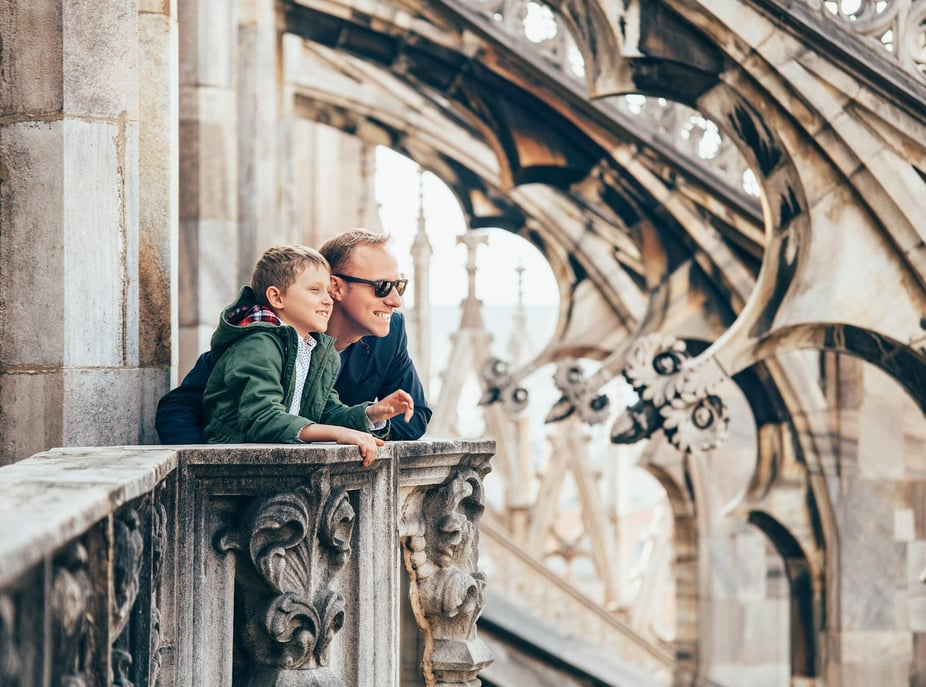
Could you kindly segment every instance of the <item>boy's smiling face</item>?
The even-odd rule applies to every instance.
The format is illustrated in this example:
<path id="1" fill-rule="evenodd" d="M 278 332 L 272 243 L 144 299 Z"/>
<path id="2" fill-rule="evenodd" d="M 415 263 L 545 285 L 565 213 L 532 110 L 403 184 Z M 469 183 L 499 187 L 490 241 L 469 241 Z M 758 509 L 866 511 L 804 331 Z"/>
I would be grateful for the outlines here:
<path id="1" fill-rule="evenodd" d="M 267 299 L 276 314 L 284 322 L 294 327 L 302 339 L 310 332 L 326 332 L 333 302 L 329 294 L 330 274 L 327 269 L 314 265 L 307 265 L 296 277 L 295 281 L 282 291 L 276 287 L 267 288 Z"/>

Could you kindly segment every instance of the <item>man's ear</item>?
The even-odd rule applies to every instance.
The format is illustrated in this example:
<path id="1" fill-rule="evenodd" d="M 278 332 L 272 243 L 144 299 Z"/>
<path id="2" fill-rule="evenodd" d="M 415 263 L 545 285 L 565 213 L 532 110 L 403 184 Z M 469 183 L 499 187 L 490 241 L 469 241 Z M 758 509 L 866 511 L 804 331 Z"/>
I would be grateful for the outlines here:
<path id="1" fill-rule="evenodd" d="M 280 308 L 283 304 L 283 291 L 276 286 L 269 286 L 265 292 L 265 297 L 272 308 Z"/>
<path id="2" fill-rule="evenodd" d="M 330 286 L 329 293 L 332 299 L 336 301 L 340 301 L 343 296 L 342 285 L 340 281 L 332 275 L 330 278 Z"/>

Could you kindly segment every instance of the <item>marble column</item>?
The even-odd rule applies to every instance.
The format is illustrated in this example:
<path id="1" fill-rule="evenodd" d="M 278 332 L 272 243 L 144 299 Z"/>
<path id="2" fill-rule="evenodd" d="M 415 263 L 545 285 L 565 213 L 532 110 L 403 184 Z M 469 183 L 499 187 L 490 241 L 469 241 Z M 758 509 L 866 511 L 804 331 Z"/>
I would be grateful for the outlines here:
<path id="1" fill-rule="evenodd" d="M 179 353 L 178 371 L 181 376 L 189 370 L 199 353 L 206 350 L 219 313 L 236 296 L 240 278 L 238 248 L 238 181 L 237 4 L 219 0 L 193 0 L 178 4 L 180 29 L 179 116 L 179 268 L 178 275 Z"/>
<path id="2" fill-rule="evenodd" d="M 150 234 L 140 246 L 139 185 L 140 156 L 150 150 L 140 146 L 140 80 L 160 68 L 148 58 L 150 32 L 140 33 L 142 4 L 104 0 L 93 4 L 92 13 L 84 4 L 53 0 L 11 0 L 0 11 L 3 73 L 0 77 L 0 156 L 3 162 L 0 208 L 0 361 L 0 464 L 13 462 L 52 446 L 136 443 L 152 437 L 154 402 L 165 384 L 163 360 L 140 345 L 140 331 L 147 340 L 161 337 L 155 305 L 139 308 L 150 289 L 140 291 L 139 255 L 150 246 Z M 163 265 L 160 251 L 145 255 L 146 264 Z"/>

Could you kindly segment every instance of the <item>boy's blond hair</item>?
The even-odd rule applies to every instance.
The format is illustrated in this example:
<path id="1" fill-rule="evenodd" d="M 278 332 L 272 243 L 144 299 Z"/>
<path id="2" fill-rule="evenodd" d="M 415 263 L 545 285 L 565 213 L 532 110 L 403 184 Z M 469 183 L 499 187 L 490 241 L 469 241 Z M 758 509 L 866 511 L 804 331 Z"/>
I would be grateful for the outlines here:
<path id="1" fill-rule="evenodd" d="M 321 246 L 319 251 L 328 260 L 331 272 L 337 272 L 347 263 L 354 248 L 358 245 L 383 245 L 390 241 L 391 237 L 389 234 L 377 233 L 361 228 L 357 228 L 344 231 L 332 237 Z"/>
<path id="2" fill-rule="evenodd" d="M 285 245 L 272 247 L 265 252 L 257 262 L 251 278 L 251 287 L 259 304 L 269 307 L 266 295 L 267 289 L 273 285 L 284 292 L 294 282 L 296 278 L 306 267 L 314 266 L 331 271 L 328 261 L 320 252 L 310 247 L 299 245 Z"/>

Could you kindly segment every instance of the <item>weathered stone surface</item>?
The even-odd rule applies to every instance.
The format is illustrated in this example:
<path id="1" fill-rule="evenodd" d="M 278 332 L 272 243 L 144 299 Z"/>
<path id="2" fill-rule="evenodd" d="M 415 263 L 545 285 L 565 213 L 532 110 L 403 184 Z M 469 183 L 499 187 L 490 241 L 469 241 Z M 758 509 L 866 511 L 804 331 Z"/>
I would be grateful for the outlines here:
<path id="1" fill-rule="evenodd" d="M 0 251 L 5 263 L 0 276 L 0 301 L 3 305 L 4 317 L 0 322 L 0 350 L 5 365 L 29 366 L 58 366 L 63 363 L 66 326 L 63 225 L 64 219 L 64 195 L 67 182 L 62 173 L 65 150 L 65 123 L 59 120 L 3 124 L 0 139 L 0 156 L 3 160 L 4 182 L 0 188 L 0 219 L 3 229 L 0 239 Z M 44 265 L 42 270 L 33 269 L 33 265 Z"/>
<path id="2" fill-rule="evenodd" d="M 4 39 L 2 47 L 2 61 L 5 66 L 0 81 L 0 109 L 4 115 L 30 115 L 59 113 L 63 105 L 63 81 L 62 76 L 64 48 L 61 33 L 62 7 L 60 2 L 15 2 L 7 5 L 0 17 Z"/>
<path id="3" fill-rule="evenodd" d="M 64 112 L 70 116 L 138 120 L 138 25 L 137 2 L 106 1 L 95 3 L 93 12 L 86 12 L 84 4 L 71 0 L 61 0 L 61 14 Z"/>

